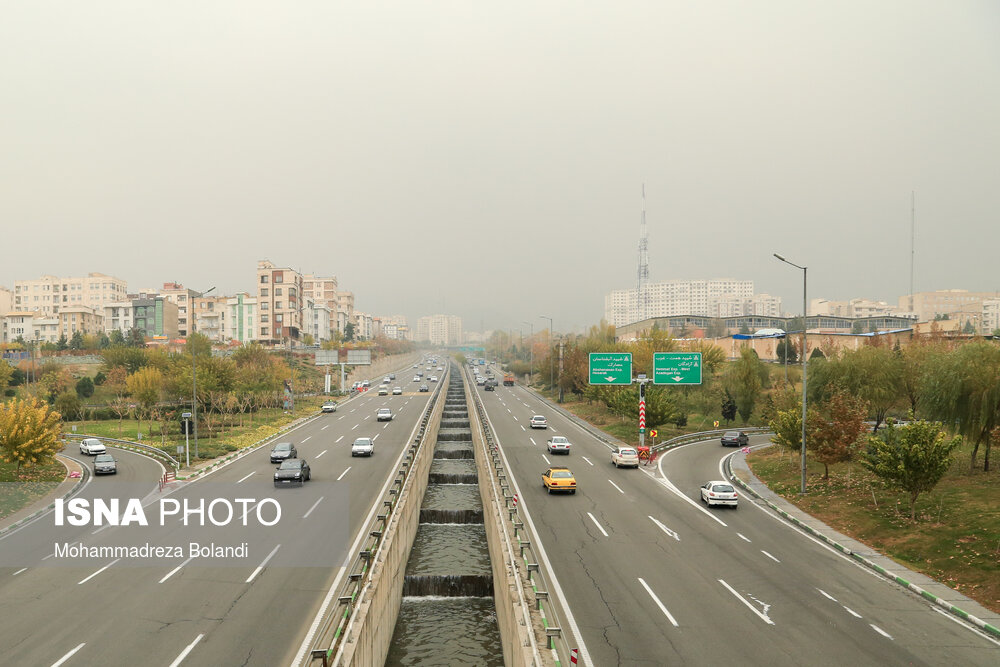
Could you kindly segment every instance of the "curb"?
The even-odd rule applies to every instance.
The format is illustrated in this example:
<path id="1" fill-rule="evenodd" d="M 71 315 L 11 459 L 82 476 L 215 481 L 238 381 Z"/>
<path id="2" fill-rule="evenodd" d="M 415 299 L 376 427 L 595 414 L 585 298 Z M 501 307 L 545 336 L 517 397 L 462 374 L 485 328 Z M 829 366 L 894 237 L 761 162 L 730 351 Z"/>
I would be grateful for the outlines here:
<path id="1" fill-rule="evenodd" d="M 941 607 L 952 614 L 971 623 L 980 629 L 995 637 L 1000 638 L 1000 629 L 957 607 L 939 597 L 892 573 L 861 555 L 844 546 L 781 509 L 776 505 L 759 494 L 749 485 L 732 472 L 731 462 L 732 456 L 726 458 L 726 471 L 729 478 L 740 486 L 747 492 L 776 512 L 783 518 L 805 532 L 818 539 L 878 573 L 887 579 L 915 593 Z"/>
<path id="2" fill-rule="evenodd" d="M 65 500 L 70 498 L 77 494 L 81 489 L 83 484 L 88 480 L 92 473 L 86 466 L 81 466 L 82 472 L 81 476 L 73 487 L 59 498 L 53 498 L 49 504 L 26 517 L 10 525 L 0 529 L 0 536 L 17 528 L 22 527 L 36 519 L 53 508 L 56 500 Z M 67 477 L 68 479 L 69 470 L 67 470 Z"/>

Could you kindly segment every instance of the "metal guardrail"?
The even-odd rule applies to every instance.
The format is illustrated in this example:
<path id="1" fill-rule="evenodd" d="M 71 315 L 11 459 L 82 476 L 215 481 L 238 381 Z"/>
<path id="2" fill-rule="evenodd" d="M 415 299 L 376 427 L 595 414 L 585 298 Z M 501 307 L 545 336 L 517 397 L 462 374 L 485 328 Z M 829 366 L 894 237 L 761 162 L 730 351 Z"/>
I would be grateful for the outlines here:
<path id="1" fill-rule="evenodd" d="M 78 441 L 88 438 L 95 438 L 106 444 L 113 443 L 115 447 L 138 452 L 155 458 L 159 458 L 167 462 L 176 469 L 180 467 L 179 462 L 161 449 L 136 442 L 99 436 L 71 434 L 63 434 L 63 439 Z"/>
<path id="2" fill-rule="evenodd" d="M 317 639 L 310 653 L 310 661 L 321 660 L 323 667 L 328 667 L 330 660 L 339 651 L 352 615 L 359 604 L 362 591 L 369 584 L 372 567 L 385 541 L 385 533 L 404 489 L 409 483 L 412 464 L 423 442 L 430 417 L 447 383 L 448 371 L 445 371 L 422 415 L 419 428 L 388 491 L 388 496 L 382 499 L 383 510 L 366 528 L 369 538 L 348 568 L 348 576 L 338 593 L 336 606 L 327 611 L 327 616 L 316 635 Z"/>
<path id="3" fill-rule="evenodd" d="M 521 561 L 514 560 L 519 577 L 524 576 L 531 584 L 535 597 L 535 611 L 539 612 L 546 637 L 546 648 L 557 653 L 556 664 L 562 664 L 563 659 L 568 661 L 571 651 L 555 613 L 555 606 L 551 603 L 556 597 L 548 583 L 543 561 L 537 557 L 534 545 L 538 543 L 538 537 L 530 534 L 520 515 L 520 499 L 511 490 L 504 459 L 501 454 L 479 394 L 475 390 L 471 392 L 490 457 L 490 467 L 503 495 L 504 508 L 508 516 L 502 527 L 504 531 L 513 530 L 514 546 L 518 551 Z"/>
<path id="4" fill-rule="evenodd" d="M 737 430 L 750 434 L 761 434 L 773 432 L 767 427 L 744 427 L 742 428 L 736 428 L 722 429 L 685 434 L 660 443 L 657 443 L 651 447 L 652 451 L 658 452 L 673 448 L 681 445 L 711 439 L 716 437 L 720 437 L 725 433 L 730 431 Z"/>

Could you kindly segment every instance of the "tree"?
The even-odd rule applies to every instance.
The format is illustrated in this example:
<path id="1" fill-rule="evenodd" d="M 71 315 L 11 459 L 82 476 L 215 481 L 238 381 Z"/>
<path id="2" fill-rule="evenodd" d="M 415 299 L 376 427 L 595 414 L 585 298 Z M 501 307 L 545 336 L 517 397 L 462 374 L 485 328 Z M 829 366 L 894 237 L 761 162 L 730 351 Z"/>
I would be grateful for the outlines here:
<path id="1" fill-rule="evenodd" d="M 975 328 L 971 321 L 972 320 L 967 320 L 964 325 L 962 329 L 962 333 L 968 335 L 975 335 Z"/>
<path id="2" fill-rule="evenodd" d="M 851 461 L 859 438 L 866 429 L 864 421 L 867 413 L 867 406 L 863 400 L 843 392 L 835 393 L 823 408 L 823 412 L 810 412 L 807 418 L 807 448 L 812 451 L 815 459 L 824 465 L 824 479 L 829 479 L 829 464 Z"/>
<path id="3" fill-rule="evenodd" d="M 738 412 L 744 424 L 748 422 L 762 390 L 761 371 L 762 363 L 752 348 L 746 347 L 741 350 L 740 359 L 730 365 L 726 370 L 724 377 L 724 382 L 727 392 L 731 394 L 736 403 Z"/>
<path id="4" fill-rule="evenodd" d="M 98 371 L 95 375 L 93 379 L 93 384 L 96 386 L 100 386 L 104 384 L 107 379 L 106 374 L 102 371 Z"/>
<path id="5" fill-rule="evenodd" d="M 739 329 L 739 334 L 744 335 L 749 335 L 752 333 L 751 332 L 746 322 L 742 322 Z"/>
<path id="6" fill-rule="evenodd" d="M 56 344 L 56 349 L 59 351 L 63 351 L 68 348 L 68 344 L 65 334 L 61 335 Z"/>
<path id="7" fill-rule="evenodd" d="M 903 392 L 902 367 L 898 356 L 890 348 L 867 345 L 856 350 L 844 352 L 839 358 L 827 360 L 814 377 L 810 377 L 810 398 L 824 402 L 837 392 L 846 392 L 866 402 L 875 421 L 873 432 L 877 431 L 889 410 L 898 403 Z"/>
<path id="8" fill-rule="evenodd" d="M 16 370 L 4 360 L 0 358 L 0 393 L 2 393 L 8 386 Z"/>
<path id="9" fill-rule="evenodd" d="M 109 403 L 109 407 L 116 416 L 117 416 L 119 429 L 118 434 L 120 439 L 122 436 L 122 423 L 124 418 L 131 412 L 132 406 L 123 396 L 118 396 Z"/>
<path id="10" fill-rule="evenodd" d="M 989 472 L 989 460 L 994 429 L 1000 425 L 1000 347 L 988 341 L 976 341 L 962 345 L 948 353 L 935 356 L 928 362 L 922 385 L 921 402 L 928 417 L 949 425 L 954 424 L 957 432 L 974 442 L 969 469 L 974 469 L 979 446 L 985 444 L 984 461 L 984 472 Z"/>
<path id="11" fill-rule="evenodd" d="M 94 394 L 95 388 L 93 380 L 88 376 L 83 377 L 77 381 L 75 388 L 77 395 L 81 398 L 89 398 Z"/>
<path id="12" fill-rule="evenodd" d="M 67 391 L 62 393 L 56 397 L 54 404 L 55 409 L 61 414 L 64 420 L 70 421 L 79 419 L 82 413 L 83 405 L 76 393 Z"/>
<path id="13" fill-rule="evenodd" d="M 53 403 L 57 396 L 67 390 L 72 384 L 72 376 L 67 368 L 48 364 L 42 368 L 41 375 L 37 383 L 46 396 L 49 403 Z"/>
<path id="14" fill-rule="evenodd" d="M 129 392 L 140 408 L 140 421 L 139 426 L 141 432 L 141 420 L 143 416 L 150 416 L 159 398 L 163 383 L 163 375 L 158 369 L 146 367 L 129 376 L 126 382 Z"/>
<path id="15" fill-rule="evenodd" d="M 736 417 L 738 409 L 736 402 L 728 389 L 726 389 L 725 392 L 721 407 L 721 414 L 727 425 Z"/>
<path id="16" fill-rule="evenodd" d="M 791 452 L 801 451 L 802 439 L 802 407 L 792 407 L 787 409 L 777 411 L 774 417 L 769 423 L 769 427 L 773 432 L 772 442 Z"/>
<path id="17" fill-rule="evenodd" d="M 817 359 L 825 359 L 826 356 L 819 347 L 815 347 L 812 351 L 809 357 L 810 360 Z"/>
<path id="18" fill-rule="evenodd" d="M 344 340 L 349 341 L 353 341 L 355 337 L 355 332 L 356 328 L 353 322 L 348 322 L 345 327 L 344 336 Z"/>
<path id="19" fill-rule="evenodd" d="M 725 351 L 719 346 L 707 340 L 701 340 L 691 343 L 687 349 L 691 352 L 700 352 L 702 355 L 702 366 L 704 373 L 708 376 L 714 375 L 723 365 L 726 359 Z"/>
<path id="20" fill-rule="evenodd" d="M 111 346 L 111 341 L 109 337 L 106 333 L 101 333 L 98 339 L 97 348 L 102 350 L 107 348 Z"/>
<path id="21" fill-rule="evenodd" d="M 10 464 L 16 464 L 18 475 L 22 467 L 51 463 L 62 446 L 59 439 L 61 428 L 59 414 L 46 405 L 33 399 L 25 400 L 16 399 L 8 403 L 0 404 L 0 460 Z"/>
<path id="22" fill-rule="evenodd" d="M 146 339 L 146 333 L 144 329 L 133 327 L 128 332 L 125 342 L 128 347 L 137 348 L 145 348 L 146 344 L 145 337 Z"/>
<path id="23" fill-rule="evenodd" d="M 185 345 L 185 351 L 189 354 L 196 354 L 200 357 L 207 356 L 211 356 L 212 344 L 210 339 L 202 333 L 192 332 L 187 338 Z"/>
<path id="24" fill-rule="evenodd" d="M 787 336 L 779 342 L 775 349 L 778 361 L 782 363 L 795 363 L 798 358 L 798 354 L 794 345 Z"/>
<path id="25" fill-rule="evenodd" d="M 78 330 L 73 333 L 73 334 L 69 343 L 69 349 L 74 350 L 82 350 L 84 347 L 84 342 L 83 335 L 82 331 Z"/>
<path id="26" fill-rule="evenodd" d="M 316 343 L 314 338 L 311 334 L 307 333 L 302 336 L 302 344 L 305 346 L 312 346 Z"/>
<path id="27" fill-rule="evenodd" d="M 863 323 L 859 320 L 854 320 L 852 323 L 851 334 L 860 334 L 864 333 L 864 328 Z"/>
<path id="28" fill-rule="evenodd" d="M 117 329 L 111 331 L 109 338 L 109 343 L 108 347 L 117 346 L 123 346 L 127 343 L 121 331 Z"/>
<path id="29" fill-rule="evenodd" d="M 887 426 L 882 436 L 868 435 L 868 449 L 862 460 L 863 465 L 879 478 L 896 485 L 909 494 L 910 518 L 915 520 L 915 503 L 921 493 L 932 490 L 950 466 L 953 451 L 962 443 L 960 435 L 947 440 L 940 423 L 921 421 L 902 427 Z"/>
<path id="30" fill-rule="evenodd" d="M 116 367 L 124 367 L 128 374 L 134 373 L 140 368 L 147 364 L 147 356 L 144 350 L 122 345 L 112 345 L 111 347 L 102 351 L 105 366 L 109 369 L 113 369 Z"/>

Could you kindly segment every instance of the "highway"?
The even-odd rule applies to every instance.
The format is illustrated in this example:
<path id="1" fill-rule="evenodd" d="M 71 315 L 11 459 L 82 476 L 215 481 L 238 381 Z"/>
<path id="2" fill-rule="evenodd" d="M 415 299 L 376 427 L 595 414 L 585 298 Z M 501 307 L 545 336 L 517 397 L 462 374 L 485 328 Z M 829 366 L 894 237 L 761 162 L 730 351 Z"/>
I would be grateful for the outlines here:
<path id="1" fill-rule="evenodd" d="M 31 666 L 70 665 L 286 665 L 292 662 L 329 587 L 342 577 L 350 546 L 368 521 L 432 394 L 419 392 L 410 367 L 395 371 L 402 396 L 377 396 L 376 380 L 371 390 L 341 403 L 336 413 L 320 415 L 274 440 L 293 442 L 312 468 L 312 479 L 300 488 L 273 488 L 270 444 L 190 482 L 158 492 L 159 464 L 138 455 L 109 448 L 119 461 L 119 475 L 91 479 L 80 497 L 143 497 L 151 526 L 56 526 L 53 512 L 0 540 L 0 603 L 5 611 L 0 631 L 3 664 Z M 192 506 L 218 498 L 277 499 L 283 517 L 274 527 L 257 523 L 256 509 L 249 510 L 244 528 L 240 509 L 257 505 L 244 502 L 225 526 L 183 527 L 180 516 L 167 516 L 163 526 L 158 525 L 160 500 L 177 501 Z M 139 559 L 92 559 L 53 557 L 54 544 L 80 542 L 89 547 L 140 544 L 185 549 L 179 556 Z M 248 554 L 215 559 L 188 556 L 189 542 L 234 547 L 246 542 Z M 359 436 L 375 437 L 375 455 L 352 459 L 349 445 Z M 375 411 L 386 406 L 395 412 L 392 422 L 376 422 Z M 263 522 L 272 520 L 262 502 Z M 77 455 L 91 469 L 91 459 Z"/>
<path id="2" fill-rule="evenodd" d="M 735 450 L 721 447 L 717 440 L 680 447 L 661 456 L 658 468 L 616 469 L 610 462 L 610 448 L 521 386 L 499 386 L 492 393 L 476 387 L 510 469 L 514 484 L 569 607 L 562 610 L 570 646 L 581 647 L 585 665 L 767 664 L 772 665 L 994 665 L 1000 663 L 1000 644 L 783 522 L 770 511 L 741 496 L 739 509 L 706 507 L 700 503 L 699 486 L 707 481 L 721 479 L 720 463 Z M 575 495 L 546 494 L 540 476 L 550 464 L 570 467 L 580 487 Z M 545 442 L 553 434 L 568 436 L 573 448 L 568 456 L 546 454 Z M 530 429 L 528 421 L 535 413 L 548 417 L 549 430 Z M 751 445 L 767 442 L 760 436 L 751 439 Z"/>

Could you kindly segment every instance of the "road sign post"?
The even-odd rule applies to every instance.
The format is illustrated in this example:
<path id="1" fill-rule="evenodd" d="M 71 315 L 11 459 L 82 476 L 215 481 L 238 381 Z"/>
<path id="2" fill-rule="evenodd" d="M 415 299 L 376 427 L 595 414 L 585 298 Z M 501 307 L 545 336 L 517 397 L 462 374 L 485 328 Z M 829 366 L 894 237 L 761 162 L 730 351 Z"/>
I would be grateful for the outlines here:
<path id="1" fill-rule="evenodd" d="M 632 381 L 632 353 L 589 353 L 589 384 L 604 385 L 630 385 Z"/>
<path id="2" fill-rule="evenodd" d="M 653 353 L 653 383 L 660 385 L 702 385 L 702 355 L 699 351 L 689 353 Z"/>

